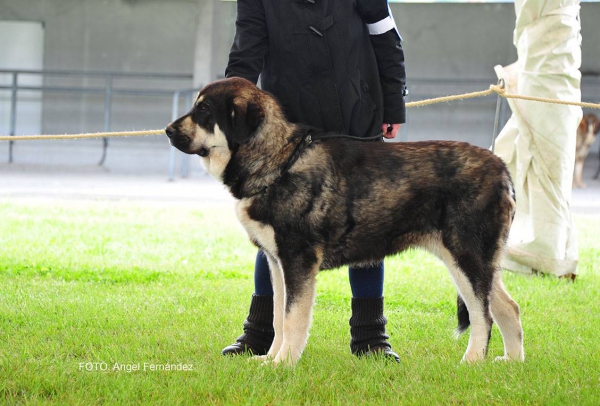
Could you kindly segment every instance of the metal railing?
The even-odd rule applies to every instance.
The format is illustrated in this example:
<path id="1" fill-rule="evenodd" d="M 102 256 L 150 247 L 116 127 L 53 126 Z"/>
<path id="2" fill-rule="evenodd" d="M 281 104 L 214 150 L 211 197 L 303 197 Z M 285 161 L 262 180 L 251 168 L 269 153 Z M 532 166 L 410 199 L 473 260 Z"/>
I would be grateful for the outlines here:
<path id="1" fill-rule="evenodd" d="M 156 81 L 183 81 L 191 83 L 193 74 L 142 73 L 136 72 L 81 71 L 73 70 L 12 70 L 0 69 L 0 75 L 11 75 L 11 85 L 0 85 L 0 90 L 10 90 L 9 135 L 16 135 L 18 99 L 20 91 L 60 92 L 65 93 L 98 94 L 104 94 L 103 120 L 104 132 L 110 132 L 112 116 L 112 104 L 114 96 L 145 96 L 172 97 L 182 86 L 174 86 L 170 88 L 131 88 L 115 86 L 115 79 L 140 79 Z M 62 86 L 40 85 L 41 86 L 19 84 L 19 77 L 24 75 L 31 76 L 40 76 L 44 81 L 51 77 L 60 77 L 71 78 L 78 77 L 103 79 L 103 86 Z M 109 142 L 107 138 L 103 138 L 102 154 L 98 164 L 102 166 L 105 161 Z M 8 162 L 13 163 L 13 141 L 10 141 Z"/>
<path id="2" fill-rule="evenodd" d="M 18 96 L 19 91 L 58 92 L 92 94 L 104 94 L 103 118 L 104 132 L 110 132 L 112 116 L 112 104 L 114 95 L 172 97 L 171 119 L 175 121 L 179 116 L 179 108 L 183 104 L 186 110 L 192 107 L 194 93 L 199 92 L 199 88 L 187 88 L 182 90 L 180 85 L 177 89 L 169 88 L 131 88 L 115 86 L 115 79 L 143 79 L 169 81 L 185 81 L 191 83 L 193 74 L 138 73 L 62 70 L 0 70 L 0 75 L 11 75 L 11 85 L 0 85 L 0 91 L 5 90 L 10 91 L 10 106 L 9 135 L 16 135 Z M 464 91 L 465 89 L 480 90 L 494 83 L 494 79 L 452 79 L 416 78 L 409 81 L 410 94 L 407 100 L 416 100 Z M 103 86 L 54 86 L 46 85 L 36 86 L 19 84 L 20 75 L 38 75 L 44 78 L 51 76 L 70 77 L 91 77 L 103 79 Z M 600 92 L 600 75 L 583 75 L 582 81 L 583 99 L 597 104 Z M 495 102 L 499 114 L 501 126 L 506 122 L 510 113 L 505 98 Z M 169 180 L 174 180 L 176 149 L 171 146 L 169 160 Z M 187 177 L 189 169 L 189 156 L 182 153 L 181 170 L 181 177 Z M 103 138 L 102 155 L 98 165 L 103 165 L 106 158 L 108 144 L 108 138 Z M 403 128 L 403 134 L 398 138 L 402 141 L 409 141 L 409 121 Z M 9 162 L 13 162 L 13 143 L 11 140 L 9 148 Z M 482 104 L 481 100 L 470 99 L 465 101 Z M 494 101 L 490 100 L 490 108 Z"/>

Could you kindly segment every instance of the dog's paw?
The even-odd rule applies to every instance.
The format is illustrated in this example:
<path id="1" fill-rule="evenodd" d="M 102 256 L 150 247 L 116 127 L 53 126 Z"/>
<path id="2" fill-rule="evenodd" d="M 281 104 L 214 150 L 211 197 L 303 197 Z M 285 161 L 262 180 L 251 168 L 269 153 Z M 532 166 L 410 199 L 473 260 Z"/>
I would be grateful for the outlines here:
<path id="1" fill-rule="evenodd" d="M 264 363 L 268 361 L 269 359 L 270 358 L 266 355 L 257 355 L 249 358 L 248 359 L 249 362 L 260 362 Z"/>
<path id="2" fill-rule="evenodd" d="M 254 356 L 248 359 L 249 362 L 256 362 L 260 363 L 261 366 L 270 366 L 274 367 L 278 365 L 280 362 L 275 356 L 275 358 L 268 355 L 262 355 L 258 356 Z"/>
<path id="3" fill-rule="evenodd" d="M 505 356 L 497 356 L 494 360 L 494 362 L 510 362 L 515 361 L 524 362 L 524 356 L 512 357 L 511 357 L 507 355 L 503 355 Z"/>
<path id="4" fill-rule="evenodd" d="M 472 354 L 466 354 L 462 357 L 461 362 L 461 363 L 466 364 L 473 364 L 477 363 L 484 362 L 486 358 L 484 354 L 470 353 Z"/>
<path id="5" fill-rule="evenodd" d="M 284 358 L 278 359 L 276 358 L 271 361 L 271 365 L 275 367 L 283 366 L 284 367 L 294 367 L 294 366 L 296 362 L 295 362 L 288 358 L 282 359 Z"/>
<path id="6" fill-rule="evenodd" d="M 289 354 L 287 356 L 283 356 L 280 352 L 272 361 L 273 365 L 277 366 L 281 365 L 287 367 L 293 367 L 298 361 L 300 357 L 299 356 L 295 357 L 294 357 Z"/>
<path id="7" fill-rule="evenodd" d="M 247 361 L 252 362 L 257 362 L 259 363 L 261 367 L 269 367 L 267 366 L 273 367 L 277 366 L 277 364 L 273 358 L 267 355 L 264 355 L 260 356 L 254 356 Z"/>

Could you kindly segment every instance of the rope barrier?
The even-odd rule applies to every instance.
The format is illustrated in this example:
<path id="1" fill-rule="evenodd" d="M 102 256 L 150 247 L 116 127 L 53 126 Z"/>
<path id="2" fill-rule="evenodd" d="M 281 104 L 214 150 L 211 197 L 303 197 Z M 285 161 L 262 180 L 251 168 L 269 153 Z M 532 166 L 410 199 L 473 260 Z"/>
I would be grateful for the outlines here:
<path id="1" fill-rule="evenodd" d="M 567 101 L 556 99 L 530 96 L 526 96 L 506 93 L 506 89 L 502 86 L 494 85 L 490 85 L 489 89 L 484 91 L 480 91 L 458 95 L 454 95 L 429 99 L 406 103 L 406 107 L 417 107 L 439 103 L 487 96 L 496 93 L 501 97 L 506 98 L 520 99 L 524 100 L 541 102 L 557 104 L 578 106 L 593 109 L 600 109 L 600 104 L 584 102 Z"/>
<path id="2" fill-rule="evenodd" d="M 0 136 L 0 141 L 34 140 L 44 140 L 55 139 L 59 140 L 70 139 L 83 139 L 96 138 L 119 137 L 139 136 L 162 135 L 166 134 L 164 130 L 149 130 L 147 131 L 112 132 L 87 133 L 75 134 L 44 135 L 31 135 L 9 136 Z"/>
<path id="3" fill-rule="evenodd" d="M 480 97 L 484 97 L 492 94 L 495 90 L 492 89 L 493 84 L 488 90 L 468 93 L 457 95 L 446 96 L 434 98 L 411 102 L 405 104 L 407 108 L 415 107 L 419 107 L 429 105 L 446 102 L 475 98 Z"/>
<path id="4" fill-rule="evenodd" d="M 593 109 L 600 109 L 600 104 L 584 102 L 566 101 L 557 99 L 511 94 L 506 93 L 506 88 L 501 85 L 491 85 L 488 90 L 434 98 L 405 103 L 407 108 L 418 107 L 440 103 L 488 96 L 496 92 L 500 97 L 556 104 L 578 106 Z M 48 140 L 53 139 L 57 140 L 72 139 L 80 139 L 137 136 L 164 135 L 164 130 L 150 130 L 146 131 L 112 132 L 90 133 L 73 134 L 51 135 L 34 135 L 8 136 L 0 135 L 0 141 L 35 140 Z"/>
<path id="5" fill-rule="evenodd" d="M 547 98 L 528 96 L 509 94 L 507 94 L 505 89 L 501 89 L 501 91 L 496 91 L 501 97 L 518 99 L 532 101 L 542 102 L 555 104 L 568 105 L 578 106 L 586 108 L 595 109 L 600 109 L 600 104 L 595 103 L 566 101 L 557 99 Z"/>

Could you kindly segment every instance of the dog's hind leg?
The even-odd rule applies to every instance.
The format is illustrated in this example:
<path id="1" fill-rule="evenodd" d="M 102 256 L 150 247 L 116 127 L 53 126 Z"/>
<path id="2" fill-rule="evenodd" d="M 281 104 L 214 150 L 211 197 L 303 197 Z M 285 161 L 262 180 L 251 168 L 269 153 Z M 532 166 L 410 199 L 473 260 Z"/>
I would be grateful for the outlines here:
<path id="1" fill-rule="evenodd" d="M 472 362 L 486 359 L 488 344 L 491 332 L 492 320 L 489 301 L 489 288 L 486 289 L 485 283 L 476 287 L 468 277 L 466 272 L 459 266 L 458 262 L 453 256 L 441 243 L 434 247 L 430 245 L 427 248 L 429 249 L 444 262 L 450 273 L 457 289 L 458 293 L 468 312 L 462 312 L 469 317 L 469 323 L 464 322 L 461 329 L 457 329 L 458 334 L 462 333 L 470 323 L 471 329 L 470 336 L 467 349 L 461 361 Z"/>
<path id="2" fill-rule="evenodd" d="M 503 357 L 497 357 L 496 360 L 515 360 L 524 361 L 523 334 L 519 313 L 519 306 L 510 296 L 505 289 L 502 281 L 500 272 L 498 272 L 495 278 L 491 296 L 491 310 L 494 321 L 497 323 L 503 338 L 505 352 Z"/>
<path id="3" fill-rule="evenodd" d="M 469 258 L 468 254 L 463 255 L 459 260 L 455 259 L 451 252 L 440 243 L 435 247 L 429 246 L 432 250 L 446 265 L 453 279 L 459 294 L 467 309 L 471 329 L 469 341 L 467 349 L 461 361 L 473 362 L 485 359 L 487 352 L 488 344 L 491 332 L 492 322 L 489 299 L 491 286 L 491 280 L 488 285 L 483 278 L 475 284 L 467 275 L 470 268 L 477 268 L 478 261 L 474 258 Z M 476 270 L 482 273 L 482 270 L 478 269 Z"/>
<path id="4" fill-rule="evenodd" d="M 467 349 L 461 361 L 472 362 L 483 360 L 487 355 L 487 350 L 491 332 L 492 318 L 489 309 L 489 300 L 484 293 L 475 291 L 474 287 L 463 272 L 455 267 L 451 272 L 459 293 L 467 307 L 470 321 L 471 330 Z"/>
<path id="5" fill-rule="evenodd" d="M 314 255 L 309 255 L 310 259 L 305 257 L 297 257 L 282 262 L 285 290 L 285 306 L 283 314 L 283 338 L 278 352 L 273 361 L 274 364 L 284 363 L 288 365 L 294 365 L 299 359 L 308 341 L 309 331 L 312 321 L 312 313 L 316 292 L 316 278 L 321 262 L 320 258 L 316 259 Z"/>

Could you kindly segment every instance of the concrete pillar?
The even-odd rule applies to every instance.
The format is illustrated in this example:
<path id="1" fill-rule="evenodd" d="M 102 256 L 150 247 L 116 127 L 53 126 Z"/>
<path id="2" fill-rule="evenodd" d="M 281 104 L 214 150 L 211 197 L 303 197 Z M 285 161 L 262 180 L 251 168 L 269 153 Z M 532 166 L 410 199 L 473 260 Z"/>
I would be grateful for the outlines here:
<path id="1" fill-rule="evenodd" d="M 194 87 L 201 87 L 214 80 L 217 76 L 213 70 L 213 57 L 216 44 L 216 34 L 218 7 L 219 0 L 199 0 L 198 5 L 199 9 L 196 33 L 196 39 L 194 65 L 194 76 L 193 81 Z"/>

